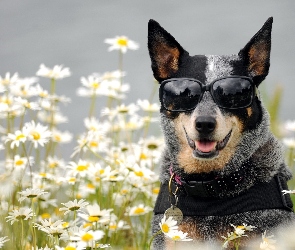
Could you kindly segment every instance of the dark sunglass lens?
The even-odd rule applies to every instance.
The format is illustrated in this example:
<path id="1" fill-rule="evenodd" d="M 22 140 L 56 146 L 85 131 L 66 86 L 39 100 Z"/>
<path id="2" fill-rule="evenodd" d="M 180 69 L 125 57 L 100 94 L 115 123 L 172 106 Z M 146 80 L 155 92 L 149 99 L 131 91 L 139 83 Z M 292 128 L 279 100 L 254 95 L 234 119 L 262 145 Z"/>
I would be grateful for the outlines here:
<path id="1" fill-rule="evenodd" d="M 174 111 L 183 111 L 193 109 L 197 104 L 199 100 L 201 93 L 201 88 L 199 83 L 195 81 L 187 79 L 176 79 L 165 83 L 161 91 L 162 104 L 167 110 Z"/>
<path id="2" fill-rule="evenodd" d="M 226 78 L 216 81 L 213 85 L 213 96 L 216 103 L 220 106 L 224 108 L 230 108 L 234 109 L 239 108 L 243 108 L 248 106 L 252 103 L 253 95 L 253 87 L 250 80 L 241 78 Z"/>

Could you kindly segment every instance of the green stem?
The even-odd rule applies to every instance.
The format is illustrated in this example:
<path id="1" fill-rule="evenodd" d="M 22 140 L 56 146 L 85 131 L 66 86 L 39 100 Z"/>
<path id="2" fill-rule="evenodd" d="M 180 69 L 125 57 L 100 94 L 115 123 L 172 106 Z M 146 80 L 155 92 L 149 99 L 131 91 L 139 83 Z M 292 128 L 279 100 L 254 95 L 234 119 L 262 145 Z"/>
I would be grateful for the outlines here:
<path id="1" fill-rule="evenodd" d="M 23 244 L 24 234 L 24 230 L 23 219 L 21 219 L 21 240 L 20 241 L 21 249 L 23 249 Z"/>
<path id="2" fill-rule="evenodd" d="M 148 245 L 148 250 L 152 249 L 151 248 L 152 243 L 155 237 L 163 232 L 161 231 L 163 230 L 160 230 L 154 234 L 151 238 Z"/>
<path id="3" fill-rule="evenodd" d="M 96 99 L 96 95 L 94 93 L 91 97 L 91 101 L 90 110 L 89 117 L 90 117 L 94 116 L 95 108 Z"/>
<path id="4" fill-rule="evenodd" d="M 53 78 L 51 78 L 51 94 L 53 95 L 56 91 L 56 80 Z"/>
<path id="5" fill-rule="evenodd" d="M 33 198 L 31 201 L 31 205 L 33 213 L 31 225 L 32 237 L 32 238 L 34 249 L 37 249 L 36 236 L 36 231 L 34 226 L 35 220 L 35 208 Z"/>

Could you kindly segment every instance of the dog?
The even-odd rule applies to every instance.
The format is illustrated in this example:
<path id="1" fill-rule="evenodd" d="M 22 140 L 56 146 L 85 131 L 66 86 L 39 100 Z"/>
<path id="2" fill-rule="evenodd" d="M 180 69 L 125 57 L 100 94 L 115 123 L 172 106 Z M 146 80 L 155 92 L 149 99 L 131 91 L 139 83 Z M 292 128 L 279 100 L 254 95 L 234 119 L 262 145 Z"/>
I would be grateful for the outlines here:
<path id="1" fill-rule="evenodd" d="M 199 55 L 191 56 L 157 21 L 150 19 L 148 26 L 148 47 L 154 78 L 160 83 L 159 98 L 161 105 L 160 113 L 161 125 L 165 141 L 160 172 L 161 187 L 155 205 L 152 226 L 153 234 L 160 230 L 159 224 L 164 215 L 170 215 L 177 220 L 179 229 L 186 233 L 194 242 L 223 241 L 223 237 L 234 228 L 231 226 L 252 225 L 255 229 L 242 239 L 258 237 L 266 230 L 271 232 L 282 225 L 289 225 L 295 221 L 292 202 L 289 195 L 283 195 L 282 190 L 287 189 L 287 181 L 293 177 L 284 160 L 281 145 L 271 132 L 269 126 L 269 115 L 260 98 L 258 87 L 268 74 L 270 65 L 271 35 L 273 19 L 271 16 L 238 54 L 230 55 Z M 169 239 L 162 234 L 155 236 L 154 249 L 169 249 Z"/>

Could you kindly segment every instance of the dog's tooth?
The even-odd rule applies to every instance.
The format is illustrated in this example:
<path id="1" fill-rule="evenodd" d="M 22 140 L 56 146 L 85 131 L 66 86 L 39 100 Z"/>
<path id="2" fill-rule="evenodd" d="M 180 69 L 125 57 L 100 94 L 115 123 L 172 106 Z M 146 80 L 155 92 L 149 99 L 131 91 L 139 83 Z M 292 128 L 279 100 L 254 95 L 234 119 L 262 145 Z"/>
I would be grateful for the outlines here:
<path id="1" fill-rule="evenodd" d="M 190 147 L 194 149 L 195 149 L 195 143 L 192 139 L 188 138 L 188 142 Z"/>

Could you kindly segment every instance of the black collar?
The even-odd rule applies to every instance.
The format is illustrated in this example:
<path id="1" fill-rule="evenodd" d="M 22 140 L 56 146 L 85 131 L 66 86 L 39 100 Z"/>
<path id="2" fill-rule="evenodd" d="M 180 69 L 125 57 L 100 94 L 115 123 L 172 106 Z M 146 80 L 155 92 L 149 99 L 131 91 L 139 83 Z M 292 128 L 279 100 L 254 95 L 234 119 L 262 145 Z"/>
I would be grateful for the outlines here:
<path id="1" fill-rule="evenodd" d="M 182 177 L 173 172 L 172 166 L 170 169 L 170 175 L 173 176 L 173 181 L 176 186 L 183 192 L 190 196 L 207 197 L 221 197 L 228 196 L 229 193 L 235 195 L 238 191 L 237 195 L 240 191 L 237 187 L 241 187 L 247 181 L 245 177 L 246 173 L 246 168 L 250 166 L 243 165 L 234 172 L 227 175 L 221 175 L 215 174 L 207 176 L 207 178 L 201 177 L 200 179 L 200 175 L 193 174 Z"/>
<path id="2" fill-rule="evenodd" d="M 177 207 L 182 211 L 184 216 L 217 216 L 228 215 L 251 211 L 266 209 L 282 209 L 290 211 L 293 211 L 293 205 L 289 194 L 283 195 L 282 190 L 288 189 L 286 181 L 278 175 L 277 175 L 268 182 L 257 183 L 245 191 L 233 197 L 229 197 L 217 198 L 211 195 L 209 197 L 207 193 L 211 194 L 210 187 L 215 185 L 218 180 L 207 182 L 197 182 L 193 184 L 195 186 L 184 184 L 184 190 L 178 193 L 178 200 Z M 169 198 L 168 181 L 163 183 L 160 188 L 160 192 L 157 199 L 154 210 L 154 214 L 163 214 L 171 205 Z M 193 195 L 200 192 L 204 196 Z"/>

